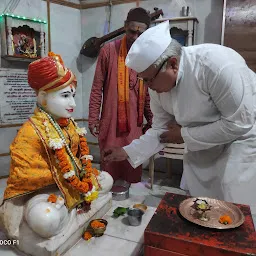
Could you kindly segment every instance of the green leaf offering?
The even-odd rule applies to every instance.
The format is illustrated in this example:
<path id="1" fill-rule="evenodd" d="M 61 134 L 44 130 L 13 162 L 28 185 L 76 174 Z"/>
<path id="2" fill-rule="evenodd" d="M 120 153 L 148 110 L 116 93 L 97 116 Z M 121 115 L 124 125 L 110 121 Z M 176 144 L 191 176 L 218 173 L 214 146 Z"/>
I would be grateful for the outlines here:
<path id="1" fill-rule="evenodd" d="M 113 214 L 115 218 L 116 216 L 116 218 L 120 216 L 125 214 L 128 210 L 130 208 L 118 207 L 114 210 Z"/>

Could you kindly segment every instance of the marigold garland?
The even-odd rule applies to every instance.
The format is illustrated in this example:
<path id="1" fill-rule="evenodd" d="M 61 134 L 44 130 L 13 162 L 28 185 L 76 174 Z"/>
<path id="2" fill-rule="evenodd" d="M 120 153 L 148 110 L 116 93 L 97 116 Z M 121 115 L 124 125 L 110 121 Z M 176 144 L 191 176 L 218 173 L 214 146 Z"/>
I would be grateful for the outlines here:
<path id="1" fill-rule="evenodd" d="M 93 171 L 91 167 L 91 162 L 90 160 L 86 161 L 85 159 L 82 159 L 82 165 L 86 165 L 86 173 L 83 178 L 81 182 L 78 177 L 74 175 L 71 177 L 70 177 L 67 179 L 73 187 L 81 193 L 86 193 L 91 190 L 93 186 L 91 181 L 90 178 L 91 174 Z M 55 152 L 56 158 L 58 159 L 60 168 L 62 173 L 64 174 L 72 170 L 72 167 L 66 156 L 66 152 L 65 148 L 60 148 L 62 149 L 56 149 Z M 85 145 L 82 146 L 85 147 Z M 86 148 L 85 151 L 87 150 Z"/>
<path id="2" fill-rule="evenodd" d="M 102 222 L 97 220 L 93 220 L 95 221 L 92 221 L 91 226 L 93 228 L 104 228 L 105 226 L 106 225 Z"/>
<path id="3" fill-rule="evenodd" d="M 90 240 L 92 238 L 92 234 L 90 232 L 86 231 L 87 232 L 84 232 L 83 238 L 86 240 Z"/>
<path id="4" fill-rule="evenodd" d="M 59 126 L 61 127 L 65 127 L 69 124 L 70 120 L 67 118 L 59 118 L 58 121 Z"/>
<path id="5" fill-rule="evenodd" d="M 220 217 L 219 220 L 220 223 L 225 225 L 233 223 L 232 222 L 232 221 L 231 217 L 227 215 L 224 215 Z"/>
<path id="6" fill-rule="evenodd" d="M 54 150 L 56 159 L 64 178 L 68 181 L 73 188 L 83 194 L 84 198 L 87 203 L 90 203 L 98 197 L 98 192 L 94 186 L 92 180 L 92 176 L 95 175 L 95 176 L 99 175 L 99 171 L 92 167 L 91 160 L 89 160 L 93 158 L 89 154 L 89 150 L 85 136 L 86 132 L 85 128 L 79 128 L 72 118 L 74 125 L 75 125 L 77 134 L 79 135 L 80 145 L 81 159 L 80 159 L 82 166 L 81 172 L 79 174 L 80 177 L 77 177 L 73 166 L 69 160 L 69 153 L 72 157 L 72 153 L 69 148 L 68 151 L 65 147 L 66 143 L 64 137 L 60 133 L 60 138 L 50 138 L 50 131 L 48 125 L 48 123 L 45 119 L 43 123 L 46 129 L 48 136 L 51 148 Z M 58 120 L 58 125 L 62 127 L 69 125 L 70 119 L 62 118 Z M 51 117 L 45 112 L 41 108 L 41 111 L 45 113 L 56 129 L 58 130 L 54 123 Z M 97 179 L 93 178 L 95 179 L 97 183 Z"/>
<path id="7" fill-rule="evenodd" d="M 74 188 L 79 191 L 79 192 L 84 194 L 93 189 L 93 185 L 91 179 L 91 175 L 93 174 L 97 176 L 99 173 L 96 169 L 92 168 L 92 165 L 90 160 L 86 160 L 86 158 L 82 158 L 81 161 L 83 167 L 86 171 L 81 181 L 75 174 L 67 179 Z M 66 156 L 66 151 L 64 147 L 63 148 L 55 150 L 56 156 L 59 161 L 59 165 L 61 169 L 62 173 L 66 173 L 73 169 L 72 168 L 72 167 Z M 81 155 L 84 156 L 89 154 L 89 149 L 88 147 L 86 138 L 82 136 L 79 136 L 80 142 L 80 147 Z M 94 200 L 98 197 L 98 192 L 97 194 L 96 191 L 91 194 L 87 196 L 86 197 L 85 199 L 87 203 L 89 203 Z"/>
<path id="8" fill-rule="evenodd" d="M 47 200 L 47 201 L 52 203 L 56 203 L 57 200 L 57 196 L 54 194 L 50 194 Z"/>

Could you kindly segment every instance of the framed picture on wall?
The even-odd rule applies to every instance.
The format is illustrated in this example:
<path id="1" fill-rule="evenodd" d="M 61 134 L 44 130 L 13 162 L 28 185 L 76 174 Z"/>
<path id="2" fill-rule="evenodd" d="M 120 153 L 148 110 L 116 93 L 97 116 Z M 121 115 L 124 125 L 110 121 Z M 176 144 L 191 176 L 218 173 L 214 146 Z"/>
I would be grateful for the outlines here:
<path id="1" fill-rule="evenodd" d="M 46 21 L 39 19 L 31 18 L 9 14 L 3 14 L 0 24 L 0 27 L 3 32 L 1 35 L 1 55 L 5 60 L 12 61 L 23 61 L 30 62 L 34 60 L 45 56 L 46 49 L 45 48 L 45 28 Z"/>
<path id="2" fill-rule="evenodd" d="M 25 25 L 17 28 L 12 28 L 12 33 L 13 39 L 12 43 L 13 51 L 13 55 L 19 57 L 40 58 L 41 54 L 40 49 L 42 44 L 40 42 L 40 32 L 36 31 L 28 26 Z"/>

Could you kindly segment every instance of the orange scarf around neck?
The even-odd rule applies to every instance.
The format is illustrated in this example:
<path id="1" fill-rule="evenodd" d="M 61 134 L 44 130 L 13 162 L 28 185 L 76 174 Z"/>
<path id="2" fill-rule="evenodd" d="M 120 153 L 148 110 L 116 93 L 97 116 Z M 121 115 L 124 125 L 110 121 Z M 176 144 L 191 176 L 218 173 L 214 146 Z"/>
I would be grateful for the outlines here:
<path id="1" fill-rule="evenodd" d="M 127 50 L 126 35 L 122 39 L 118 59 L 118 120 L 117 127 L 118 133 L 130 133 L 130 118 L 129 97 L 129 70 L 127 66 L 125 66 L 125 59 L 127 55 Z M 143 85 L 143 81 L 139 80 L 139 88 L 138 111 L 138 115 L 137 126 L 141 126 L 143 122 L 144 106 L 145 99 L 146 89 Z"/>

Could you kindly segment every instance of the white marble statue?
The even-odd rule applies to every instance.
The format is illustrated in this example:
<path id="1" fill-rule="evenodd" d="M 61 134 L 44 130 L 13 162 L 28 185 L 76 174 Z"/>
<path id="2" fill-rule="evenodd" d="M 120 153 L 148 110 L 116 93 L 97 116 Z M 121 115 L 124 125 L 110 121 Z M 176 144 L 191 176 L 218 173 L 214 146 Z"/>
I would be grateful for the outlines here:
<path id="1" fill-rule="evenodd" d="M 89 149 L 85 140 L 86 130 L 78 127 L 76 123 L 71 117 L 76 105 L 74 100 L 77 83 L 75 77 L 71 71 L 64 66 L 60 56 L 51 55 L 31 63 L 28 70 L 28 84 L 37 92 L 37 107 L 33 116 L 22 126 L 10 147 L 11 153 L 11 164 L 7 187 L 4 194 L 4 200 L 0 210 L 0 222 L 1 226 L 8 238 L 18 240 L 17 246 L 19 250 L 31 255 L 41 256 L 60 254 L 68 250 L 80 237 L 91 219 L 102 217 L 111 206 L 112 197 L 110 191 L 113 184 L 113 178 L 106 172 L 101 172 L 92 167 L 91 162 L 93 158 L 89 153 Z"/>

